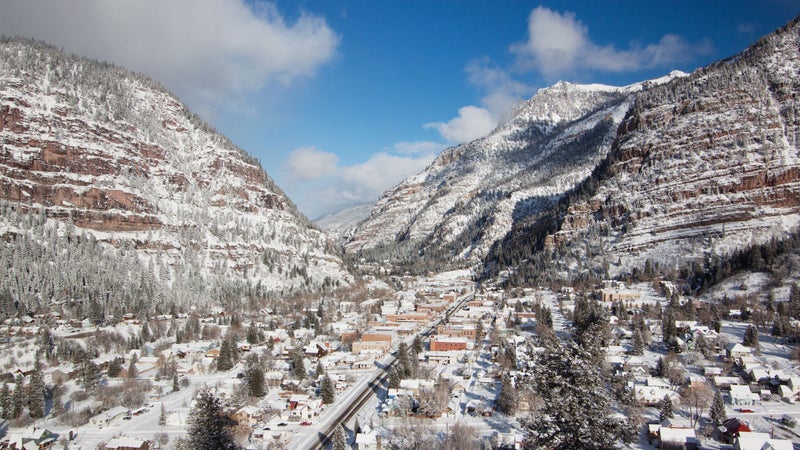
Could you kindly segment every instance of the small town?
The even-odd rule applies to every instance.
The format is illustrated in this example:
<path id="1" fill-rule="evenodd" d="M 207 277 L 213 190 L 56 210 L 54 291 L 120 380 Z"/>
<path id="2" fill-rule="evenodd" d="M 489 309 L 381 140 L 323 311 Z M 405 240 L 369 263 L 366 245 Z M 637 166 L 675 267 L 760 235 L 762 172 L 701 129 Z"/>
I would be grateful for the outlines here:
<path id="1" fill-rule="evenodd" d="M 2 399 L 6 414 L 0 449 L 52 448 L 158 449 L 184 437 L 198 391 L 211 393 L 236 423 L 235 438 L 244 449 L 303 448 L 331 423 L 342 423 L 342 440 L 355 449 L 391 448 L 393 440 L 419 438 L 420 433 L 451 435 L 453 429 L 486 443 L 486 448 L 521 448 L 524 436 L 520 423 L 546 399 L 524 387 L 523 379 L 534 375 L 532 358 L 542 350 L 542 333 L 561 337 L 573 333 L 574 319 L 588 304 L 601 309 L 603 366 L 633 417 L 639 439 L 631 448 L 723 448 L 736 442 L 736 450 L 792 448 L 799 416 L 800 374 L 795 353 L 774 328 L 752 323 L 772 324 L 771 318 L 740 296 L 720 305 L 692 301 L 677 294 L 669 282 L 632 284 L 612 281 L 583 292 L 570 287 L 504 290 L 477 287 L 466 270 L 422 278 L 389 276 L 370 284 L 377 296 L 360 301 L 321 302 L 292 319 L 263 309 L 253 313 L 221 311 L 200 317 L 190 312 L 146 318 L 125 316 L 113 324 L 103 325 L 64 319 L 56 312 L 4 323 Z M 35 413 L 32 388 L 44 383 L 44 411 Z M 71 354 L 88 353 L 86 362 L 70 363 Z M 800 306 L 800 297 L 793 300 L 775 304 L 780 308 Z"/>
<path id="2" fill-rule="evenodd" d="M 800 450 L 800 18 L 797 1 L 618 2 L 442 0 L 369 1 L 283 0 L 0 0 L 0 450 Z"/>

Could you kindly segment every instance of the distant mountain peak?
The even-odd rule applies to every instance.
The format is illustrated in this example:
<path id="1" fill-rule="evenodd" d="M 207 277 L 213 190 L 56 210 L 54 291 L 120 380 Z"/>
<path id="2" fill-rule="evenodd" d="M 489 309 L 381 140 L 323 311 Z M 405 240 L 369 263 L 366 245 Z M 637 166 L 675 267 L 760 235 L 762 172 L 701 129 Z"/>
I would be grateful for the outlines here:
<path id="1" fill-rule="evenodd" d="M 562 274 L 592 271 L 593 277 L 625 269 L 614 264 L 625 260 L 641 268 L 645 259 L 667 263 L 737 250 L 743 245 L 782 236 L 800 225 L 800 162 L 800 126 L 795 113 L 800 92 L 800 40 L 798 18 L 731 59 L 699 69 L 690 74 L 674 70 L 665 76 L 621 87 L 560 81 L 521 103 L 511 118 L 485 137 L 444 150 L 428 168 L 386 192 L 345 244 L 348 252 L 369 251 L 425 270 L 433 266 L 485 264 L 523 274 L 541 271 L 543 267 L 532 265 L 537 251 L 566 258 L 548 266 Z"/>

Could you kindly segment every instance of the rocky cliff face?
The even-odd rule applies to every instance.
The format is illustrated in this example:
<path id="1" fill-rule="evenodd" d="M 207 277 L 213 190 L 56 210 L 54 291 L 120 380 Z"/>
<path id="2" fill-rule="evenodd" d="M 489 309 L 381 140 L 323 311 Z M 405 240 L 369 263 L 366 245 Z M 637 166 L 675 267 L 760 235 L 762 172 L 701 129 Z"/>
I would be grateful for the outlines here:
<path id="1" fill-rule="evenodd" d="M 27 233 L 17 220 L 22 215 L 41 214 L 45 225 L 66 233 L 89 234 L 106 245 L 108 251 L 131 245 L 138 249 L 142 264 L 165 264 L 168 285 L 185 271 L 195 271 L 202 277 L 232 278 L 267 291 L 299 288 L 310 289 L 351 279 L 329 239 L 311 226 L 253 158 L 244 153 L 193 115 L 173 96 L 150 79 L 109 65 L 67 55 L 36 41 L 0 40 L 0 197 L 6 212 L 0 219 L 0 230 L 6 237 Z"/>
<path id="2" fill-rule="evenodd" d="M 567 261 L 573 261 L 572 270 L 595 270 L 602 267 L 613 274 L 631 267 L 642 267 L 646 259 L 671 268 L 689 260 L 706 258 L 785 236 L 796 229 L 800 220 L 800 150 L 798 138 L 800 95 L 800 26 L 797 19 L 735 57 L 696 71 L 690 76 L 639 93 L 618 129 L 608 156 L 597 168 L 592 178 L 570 202 L 563 202 L 559 210 L 552 209 L 544 218 L 519 223 L 503 244 L 508 248 L 531 239 L 531 234 L 541 234 L 545 250 L 557 250 Z"/>

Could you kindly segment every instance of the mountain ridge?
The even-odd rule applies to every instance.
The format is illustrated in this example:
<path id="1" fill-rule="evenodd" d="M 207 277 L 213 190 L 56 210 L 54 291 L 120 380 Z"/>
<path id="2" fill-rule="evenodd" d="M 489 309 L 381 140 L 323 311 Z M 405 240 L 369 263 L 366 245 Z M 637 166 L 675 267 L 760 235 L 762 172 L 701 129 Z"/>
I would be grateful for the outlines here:
<path id="1" fill-rule="evenodd" d="M 487 136 L 474 141 L 445 149 L 430 166 L 386 192 L 378 201 L 369 218 L 349 234 L 345 247 L 349 253 L 377 251 L 398 254 L 400 258 L 412 258 L 422 252 L 438 252 L 440 261 L 451 257 L 463 264 L 473 264 L 485 257 L 493 243 L 509 231 L 513 222 L 551 204 L 590 173 L 595 164 L 606 154 L 613 133 L 625 114 L 629 96 L 643 88 L 646 82 L 620 87 L 601 85 L 577 85 L 562 81 L 547 88 L 540 89 L 535 96 L 520 105 L 510 120 L 499 126 Z M 675 71 L 660 81 L 686 75 Z M 575 162 L 569 171 L 563 170 L 565 161 Z M 589 148 L 588 141 L 596 141 L 596 146 Z"/>
<path id="2" fill-rule="evenodd" d="M 318 289 L 352 281 L 333 242 L 313 225 L 265 172 L 258 161 L 217 133 L 155 81 L 106 63 L 66 54 L 42 42 L 6 37 L 0 41 L 0 194 L 8 214 L 0 218 L 0 231 L 7 236 L 31 233 L 18 223 L 20 217 L 41 214 L 40 226 L 52 228 L 59 239 L 70 240 L 70 233 L 96 238 L 104 252 L 114 254 L 129 246 L 135 249 L 143 265 L 163 266 L 162 275 L 151 278 L 166 294 L 179 279 L 200 277 L 214 287 L 237 285 L 236 290 L 254 289 L 262 295 L 289 290 Z M 198 287 L 185 294 L 169 293 L 182 304 L 210 301 L 210 287 Z M 63 295 L 51 293 L 48 298 L 27 298 L 25 303 L 38 304 Z M 19 291 L 10 294 L 23 297 Z"/>
<path id="3" fill-rule="evenodd" d="M 563 81 L 542 90 L 519 107 L 514 117 L 484 138 L 446 149 L 429 167 L 383 194 L 369 218 L 358 226 L 345 244 L 346 252 L 390 261 L 422 272 L 443 264 L 455 267 L 483 265 L 496 274 L 505 267 L 527 266 L 527 272 L 549 270 L 549 279 L 579 276 L 618 276 L 647 262 L 679 265 L 790 235 L 800 222 L 797 178 L 798 80 L 798 18 L 737 54 L 687 74 L 674 72 L 664 77 L 620 88 L 597 85 L 577 86 Z M 537 252 L 558 258 L 558 265 L 533 257 Z"/>
<path id="4" fill-rule="evenodd" d="M 677 268 L 792 235 L 800 222 L 800 186 L 797 132 L 800 125 L 795 114 L 800 87 L 799 22 L 795 19 L 738 54 L 695 71 L 690 76 L 640 93 L 620 127 L 612 149 L 588 180 L 561 203 L 534 220 L 517 223 L 507 237 L 498 243 L 487 263 L 495 272 L 509 265 L 527 273 L 547 271 L 551 279 L 569 276 L 616 276 L 652 263 Z M 560 261 L 554 274 L 531 247 Z"/>

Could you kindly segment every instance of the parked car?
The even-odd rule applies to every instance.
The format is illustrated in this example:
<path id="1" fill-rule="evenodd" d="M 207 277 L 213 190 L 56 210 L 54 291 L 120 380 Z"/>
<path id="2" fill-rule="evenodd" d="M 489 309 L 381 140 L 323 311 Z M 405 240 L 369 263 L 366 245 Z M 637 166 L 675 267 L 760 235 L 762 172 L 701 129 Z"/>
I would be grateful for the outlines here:
<path id="1" fill-rule="evenodd" d="M 312 425 L 312 422 L 310 421 L 304 421 L 299 424 L 302 426 L 308 426 Z"/>

